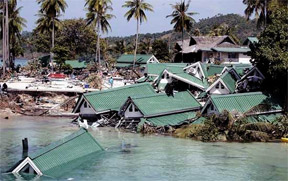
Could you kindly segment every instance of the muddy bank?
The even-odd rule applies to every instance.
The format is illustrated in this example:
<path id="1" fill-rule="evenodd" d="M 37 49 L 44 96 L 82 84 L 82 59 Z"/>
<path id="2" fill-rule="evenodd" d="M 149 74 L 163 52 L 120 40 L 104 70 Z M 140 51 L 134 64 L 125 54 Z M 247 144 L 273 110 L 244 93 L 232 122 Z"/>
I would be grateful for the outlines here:
<path id="1" fill-rule="evenodd" d="M 76 101 L 74 97 L 72 97 L 62 94 L 47 93 L 35 94 L 28 94 L 10 93 L 6 93 L 4 94 L 0 94 L 0 106 L 1 116 L 5 114 L 9 115 L 14 114 L 19 115 L 38 116 L 45 115 L 49 114 L 49 111 L 54 110 L 54 109 L 60 112 L 71 112 L 74 107 L 76 103 Z"/>

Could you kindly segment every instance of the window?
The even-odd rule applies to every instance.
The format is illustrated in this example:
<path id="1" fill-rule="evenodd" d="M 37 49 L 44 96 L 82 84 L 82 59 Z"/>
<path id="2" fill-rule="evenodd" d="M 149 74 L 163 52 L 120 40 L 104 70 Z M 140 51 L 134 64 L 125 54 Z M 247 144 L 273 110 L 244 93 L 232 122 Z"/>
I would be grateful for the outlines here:
<path id="1" fill-rule="evenodd" d="M 165 74 L 162 74 L 162 79 L 166 78 L 165 77 Z"/>
<path id="2" fill-rule="evenodd" d="M 129 110 L 129 112 L 133 112 L 133 105 L 130 105 Z"/>
<path id="3" fill-rule="evenodd" d="M 211 104 L 210 109 L 213 110 L 214 110 L 214 106 L 215 105 Z"/>
<path id="4" fill-rule="evenodd" d="M 219 89 L 219 84 L 221 83 L 217 83 L 215 88 L 218 89 Z"/>
<path id="5" fill-rule="evenodd" d="M 84 108 L 87 108 L 87 102 L 85 100 L 84 104 Z"/>
<path id="6" fill-rule="evenodd" d="M 221 89 L 224 89 L 224 85 L 222 83 L 221 85 Z"/>
<path id="7" fill-rule="evenodd" d="M 166 74 L 166 78 L 169 79 L 170 78 L 169 74 Z"/>
<path id="8" fill-rule="evenodd" d="M 228 58 L 238 58 L 238 54 L 236 53 L 228 53 Z"/>

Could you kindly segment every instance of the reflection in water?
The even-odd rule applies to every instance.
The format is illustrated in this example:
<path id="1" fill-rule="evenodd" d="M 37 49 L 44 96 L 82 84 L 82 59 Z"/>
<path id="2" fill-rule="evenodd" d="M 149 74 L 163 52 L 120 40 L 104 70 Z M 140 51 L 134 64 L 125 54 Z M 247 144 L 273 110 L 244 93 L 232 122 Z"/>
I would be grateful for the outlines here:
<path id="1" fill-rule="evenodd" d="M 170 137 L 149 135 L 145 136 L 138 134 L 120 132 L 110 128 L 100 128 L 93 130 L 88 130 L 106 150 L 102 155 L 97 157 L 93 155 L 93 159 L 89 159 L 83 164 L 79 165 L 72 171 L 60 176 L 60 180 L 126 180 L 223 180 L 288 180 L 287 175 L 288 162 L 287 157 L 288 144 L 272 143 L 205 143 L 194 141 L 187 139 L 178 139 Z M 1 172 L 4 172 L 17 162 L 21 157 L 22 151 L 21 140 L 26 137 L 29 139 L 29 152 L 33 152 L 37 149 L 66 136 L 79 128 L 70 124 L 70 120 L 66 119 L 28 117 L 14 118 L 7 120 L 0 120 L 0 159 L 0 166 Z M 15 180 L 14 176 L 2 174 L 0 180 Z M 124 149 L 129 149 L 129 154 L 121 152 L 124 143 Z M 51 180 L 51 178 L 41 177 L 40 180 Z M 27 180 L 27 178 L 23 177 L 18 180 Z"/>

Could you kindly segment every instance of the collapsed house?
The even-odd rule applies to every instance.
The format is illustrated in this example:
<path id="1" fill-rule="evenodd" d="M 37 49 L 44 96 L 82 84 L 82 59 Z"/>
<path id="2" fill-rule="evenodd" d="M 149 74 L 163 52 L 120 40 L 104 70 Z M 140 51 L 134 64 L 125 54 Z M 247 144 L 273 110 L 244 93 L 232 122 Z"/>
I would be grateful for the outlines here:
<path id="1" fill-rule="evenodd" d="M 27 173 L 28 174 L 36 174 L 41 176 L 43 175 L 55 178 L 60 176 L 67 172 L 71 171 L 73 165 L 77 164 L 78 165 L 83 164 L 83 161 L 88 161 L 84 159 L 90 156 L 95 157 L 96 154 L 105 151 L 96 140 L 90 135 L 86 129 L 81 128 L 80 130 L 72 134 L 41 149 L 32 154 L 29 154 L 10 169 L 8 172 L 11 172 L 15 174 Z"/>
<path id="2" fill-rule="evenodd" d="M 224 35 L 226 36 L 192 36 L 188 39 L 184 40 L 182 45 L 182 41 L 178 41 L 175 46 L 175 48 L 178 52 L 175 57 L 174 62 L 181 62 L 183 57 L 183 62 L 187 63 L 191 63 L 199 61 L 209 63 L 213 63 L 217 61 L 227 63 L 250 63 L 250 56 L 245 54 L 250 51 L 250 48 L 245 45 L 244 46 L 238 45 L 230 36 Z"/>
<path id="3" fill-rule="evenodd" d="M 246 116 L 250 120 L 255 121 L 265 121 L 270 122 L 281 116 L 283 112 L 283 110 L 278 101 L 269 96 L 268 96 L 261 92 L 251 92 L 249 93 L 243 93 L 224 95 L 211 95 L 209 99 L 204 106 L 201 112 L 203 116 L 204 115 L 219 114 L 226 110 L 233 114 L 237 116 Z"/>
<path id="4" fill-rule="evenodd" d="M 85 93 L 79 98 L 77 103 L 72 113 L 79 113 L 80 117 L 84 119 L 88 119 L 90 121 L 96 121 L 103 118 L 103 119 L 108 120 L 113 118 L 117 119 L 117 114 L 120 108 L 130 95 L 131 96 L 144 95 L 148 95 L 155 94 L 153 87 L 148 83 L 144 83 L 138 84 L 131 85 L 100 91 Z"/>
<path id="5" fill-rule="evenodd" d="M 123 126 L 126 128 L 135 128 L 139 123 L 139 127 L 145 123 L 146 123 L 152 126 L 173 126 L 181 124 L 186 121 L 192 120 L 196 118 L 196 112 L 200 110 L 201 106 L 199 103 L 189 91 L 183 91 L 185 92 L 180 92 L 169 95 L 162 93 L 152 95 L 142 96 L 130 96 L 122 106 L 120 109 L 119 114 L 122 118 L 122 120 L 119 124 L 119 126 Z"/>

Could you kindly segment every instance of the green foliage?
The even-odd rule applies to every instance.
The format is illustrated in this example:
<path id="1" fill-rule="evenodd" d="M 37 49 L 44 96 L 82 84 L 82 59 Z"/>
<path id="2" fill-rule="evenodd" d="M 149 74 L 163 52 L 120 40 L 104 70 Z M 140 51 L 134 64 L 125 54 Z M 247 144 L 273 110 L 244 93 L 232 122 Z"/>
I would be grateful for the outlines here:
<path id="1" fill-rule="evenodd" d="M 132 17 L 134 18 L 141 23 L 144 21 L 147 21 L 147 17 L 146 16 L 145 11 L 149 11 L 153 12 L 153 6 L 148 3 L 144 2 L 144 0 L 129 0 L 125 2 L 125 4 L 121 7 L 128 8 L 130 9 L 126 12 L 124 16 L 126 17 L 129 22 Z"/>
<path id="2" fill-rule="evenodd" d="M 65 64 L 65 60 L 69 59 L 69 49 L 67 47 L 56 45 L 58 46 L 55 46 L 52 50 L 52 51 L 54 54 L 55 55 L 54 58 L 56 61 L 55 61 L 59 69 L 62 70 L 62 69 Z M 65 66 L 65 68 L 70 68 L 66 66 Z"/>
<path id="3" fill-rule="evenodd" d="M 155 40 L 152 45 L 152 54 L 161 62 L 169 62 L 170 60 L 170 56 L 169 58 L 170 53 L 169 52 L 169 48 L 167 42 L 166 42 L 162 40 Z"/>
<path id="4" fill-rule="evenodd" d="M 277 95 L 286 101 L 283 105 L 287 108 L 287 80 L 288 58 L 288 26 L 287 21 L 288 15 L 288 11 L 287 7 L 275 9 L 270 16 L 271 21 L 266 27 L 259 37 L 259 43 L 255 44 L 255 46 L 251 46 L 251 53 L 249 54 L 254 60 L 251 62 L 258 67 L 260 71 L 264 74 L 265 78 L 263 86 L 267 90 Z"/>

